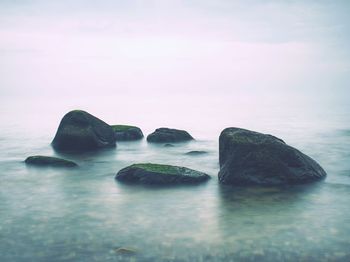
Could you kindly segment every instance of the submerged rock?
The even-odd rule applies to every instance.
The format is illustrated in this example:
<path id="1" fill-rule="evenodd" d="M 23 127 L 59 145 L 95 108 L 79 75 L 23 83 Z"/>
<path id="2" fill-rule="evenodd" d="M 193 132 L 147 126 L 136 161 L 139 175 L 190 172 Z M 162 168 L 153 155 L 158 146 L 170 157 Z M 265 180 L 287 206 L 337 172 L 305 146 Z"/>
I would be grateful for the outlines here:
<path id="1" fill-rule="evenodd" d="M 158 128 L 152 133 L 147 136 L 147 140 L 148 142 L 161 143 L 165 143 L 182 142 L 192 140 L 194 139 L 187 131 L 175 129 L 165 128 Z"/>
<path id="2" fill-rule="evenodd" d="M 117 142 L 118 141 L 128 141 L 139 140 L 143 138 L 144 136 L 141 129 L 139 127 L 126 125 L 113 125 L 111 126 L 115 133 Z"/>
<path id="3" fill-rule="evenodd" d="M 28 157 L 25 161 L 26 164 L 30 165 L 50 167 L 74 167 L 78 166 L 75 162 L 68 160 L 55 157 L 43 156 L 38 155 L 36 156 L 32 156 Z"/>
<path id="4" fill-rule="evenodd" d="M 282 140 L 274 136 L 238 128 L 227 128 L 220 133 L 219 144 L 219 160 L 220 164 L 219 181 L 224 184 L 239 185 L 247 185 L 251 184 L 266 185 L 301 184 L 310 182 L 322 179 L 326 177 L 326 173 L 318 163 L 308 156 L 288 145 Z"/>
<path id="5" fill-rule="evenodd" d="M 52 142 L 53 147 L 57 150 L 72 151 L 82 151 L 100 149 L 98 148 L 115 147 L 116 145 L 116 141 L 115 134 L 112 128 L 106 123 L 92 115 L 84 111 L 79 110 L 75 110 L 66 114 L 61 121 L 54 139 Z"/>
<path id="6" fill-rule="evenodd" d="M 127 167 L 123 169 L 118 172 L 115 178 L 119 181 L 131 183 L 142 184 L 160 184 L 158 185 L 167 184 L 190 184 L 203 182 L 211 178 L 210 176 L 204 173 L 184 167 L 165 165 L 146 163 L 136 164 Z"/>
<path id="7" fill-rule="evenodd" d="M 193 150 L 195 151 L 190 151 L 185 154 L 187 155 L 196 156 L 206 154 L 209 152 L 205 151 L 199 151 Z"/>
<path id="8" fill-rule="evenodd" d="M 139 252 L 136 249 L 128 247 L 119 247 L 114 249 L 115 253 L 117 253 L 119 255 L 129 255 L 127 256 L 134 255 L 135 255 Z"/>
<path id="9" fill-rule="evenodd" d="M 172 144 L 168 143 L 163 145 L 165 146 L 163 147 L 176 147 Z"/>

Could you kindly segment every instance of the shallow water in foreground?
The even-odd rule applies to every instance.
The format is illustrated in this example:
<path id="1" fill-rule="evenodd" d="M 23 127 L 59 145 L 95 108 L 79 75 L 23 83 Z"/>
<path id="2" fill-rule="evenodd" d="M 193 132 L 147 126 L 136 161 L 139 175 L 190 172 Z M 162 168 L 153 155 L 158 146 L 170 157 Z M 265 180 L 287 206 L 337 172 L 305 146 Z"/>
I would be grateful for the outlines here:
<path id="1" fill-rule="evenodd" d="M 78 155 L 61 155 L 53 151 L 49 144 L 53 136 L 52 130 L 32 128 L 22 130 L 15 125 L 2 129 L 0 140 L 3 145 L 1 152 L 0 217 L 0 247 L 1 261 L 238 261 L 350 261 L 350 225 L 350 151 L 350 129 L 346 125 L 312 128 L 304 122 L 294 121 L 285 126 L 271 120 L 271 125 L 262 119 L 260 127 L 264 127 L 287 142 L 315 158 L 328 172 L 327 180 L 312 185 L 283 188 L 261 188 L 257 187 L 241 188 L 218 185 L 218 133 L 212 132 L 206 138 L 169 147 L 148 144 L 144 141 L 119 143 L 116 149 Z M 164 163 L 184 166 L 208 173 L 212 178 L 209 182 L 196 186 L 166 187 L 151 187 L 124 185 L 113 180 L 116 172 L 125 166 L 137 162 L 147 162 Z M 62 156 L 77 162 L 81 166 L 75 170 L 26 167 L 23 161 L 27 156 L 37 154 Z M 134 250 L 135 254 L 118 254 L 115 250 L 121 246 Z M 185 155 L 190 150 L 203 150 L 209 153 L 196 156 Z M 339 122 L 346 123 L 347 116 L 339 118 Z M 52 126 L 58 126 L 56 121 Z"/>

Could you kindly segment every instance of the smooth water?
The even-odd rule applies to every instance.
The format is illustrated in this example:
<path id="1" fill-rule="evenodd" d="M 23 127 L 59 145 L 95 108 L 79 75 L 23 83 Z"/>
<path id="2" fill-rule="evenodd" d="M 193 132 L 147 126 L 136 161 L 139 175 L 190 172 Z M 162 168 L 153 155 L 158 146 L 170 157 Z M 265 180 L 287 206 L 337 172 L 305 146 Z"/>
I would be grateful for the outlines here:
<path id="1" fill-rule="evenodd" d="M 350 149 L 350 112 L 347 108 L 336 106 L 326 108 L 272 107 L 265 105 L 258 108 L 249 106 L 245 107 L 209 100 L 192 107 L 190 102 L 182 99 L 154 106 L 152 100 L 129 106 L 122 101 L 107 101 L 104 106 L 94 107 L 93 102 L 65 103 L 23 101 L 1 105 L 0 156 L 0 251 L 1 261 L 238 261 L 350 261 L 350 255 Z M 218 185 L 218 137 L 221 130 L 229 126 L 237 126 L 274 134 L 317 160 L 329 174 L 326 180 L 312 185 L 283 188 L 261 188 L 257 187 L 241 188 Z M 192 142 L 176 144 L 174 148 L 149 144 L 145 141 L 118 143 L 117 148 L 76 155 L 63 155 L 53 151 L 50 144 L 60 120 L 64 113 L 76 106 L 85 109 L 111 124 L 135 124 L 141 127 L 146 135 L 156 128 L 162 126 L 185 128 L 198 140 Z M 117 170 L 136 162 L 150 162 L 181 165 L 208 173 L 213 178 L 208 182 L 199 186 L 153 187 L 124 185 L 113 180 Z M 36 154 L 61 156 L 75 161 L 80 165 L 76 170 L 27 167 L 23 162 L 27 156 Z M 192 150 L 205 150 L 207 154 L 192 156 L 184 154 Z M 118 247 L 130 248 L 135 251 L 131 254 L 116 253 Z"/>

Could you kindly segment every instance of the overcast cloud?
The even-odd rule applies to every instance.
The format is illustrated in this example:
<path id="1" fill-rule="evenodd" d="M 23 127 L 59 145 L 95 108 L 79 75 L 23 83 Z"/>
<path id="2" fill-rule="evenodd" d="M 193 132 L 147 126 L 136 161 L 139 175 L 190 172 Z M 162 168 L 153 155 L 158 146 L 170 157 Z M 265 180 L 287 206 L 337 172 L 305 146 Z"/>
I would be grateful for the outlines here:
<path id="1" fill-rule="evenodd" d="M 83 94 L 93 96 L 103 94 L 141 94 L 150 95 L 156 93 L 176 94 L 181 93 L 207 95 L 216 94 L 233 95 L 237 94 L 246 95 L 270 93 L 281 97 L 287 93 L 295 95 L 302 93 L 307 95 L 315 93 L 342 97 L 348 94 L 350 67 L 350 1 L 231 1 L 227 0 L 211 1 L 114 1 L 110 0 L 98 1 L 85 0 L 39 1 L 2 1 L 0 6 L 0 93 L 2 98 L 12 95 L 44 94 L 48 95 L 65 94 Z"/>

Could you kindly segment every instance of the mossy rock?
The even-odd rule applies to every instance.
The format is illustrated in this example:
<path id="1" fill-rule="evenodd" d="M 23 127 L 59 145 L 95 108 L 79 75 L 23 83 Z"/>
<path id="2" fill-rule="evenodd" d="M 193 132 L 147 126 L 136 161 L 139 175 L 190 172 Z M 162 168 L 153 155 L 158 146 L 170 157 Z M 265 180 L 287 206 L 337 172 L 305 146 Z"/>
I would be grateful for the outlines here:
<path id="1" fill-rule="evenodd" d="M 142 131 L 139 127 L 127 125 L 113 125 L 111 126 L 115 134 L 117 142 L 118 141 L 128 141 L 139 140 L 143 138 L 144 136 Z"/>
<path id="2" fill-rule="evenodd" d="M 210 176 L 202 172 L 197 171 L 189 168 L 169 165 L 156 164 L 150 163 L 142 163 L 138 164 L 134 164 L 123 169 L 118 172 L 115 178 L 119 181 L 128 183 L 143 184 L 171 185 L 182 184 L 190 184 L 199 183 L 209 180 Z"/>
<path id="3" fill-rule="evenodd" d="M 167 143 L 182 142 L 189 141 L 194 139 L 187 131 L 183 130 L 174 129 L 168 128 L 158 128 L 152 133 L 147 136 L 147 140 L 148 142 L 157 143 Z"/>
<path id="4" fill-rule="evenodd" d="M 86 151 L 109 147 L 116 147 L 116 138 L 113 129 L 106 123 L 92 115 L 82 110 L 75 110 L 66 114 L 61 121 L 55 136 L 52 142 L 53 147 L 57 150 L 64 151 Z"/>
<path id="5" fill-rule="evenodd" d="M 32 156 L 28 157 L 25 161 L 26 164 L 30 165 L 46 167 L 74 167 L 78 166 L 75 162 L 68 160 L 55 157 L 45 156 L 38 155 L 36 156 Z"/>
<path id="6" fill-rule="evenodd" d="M 294 148 L 288 145 L 282 140 L 274 136 L 239 128 L 227 128 L 221 132 L 219 140 L 219 160 L 220 164 L 219 181 L 224 184 L 239 185 L 275 185 L 302 184 L 320 180 L 326 177 L 326 173 L 316 161 Z"/>

